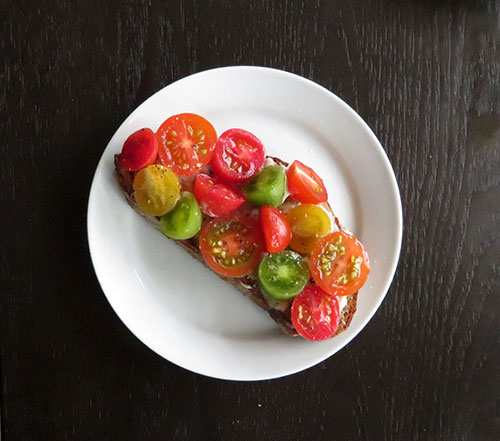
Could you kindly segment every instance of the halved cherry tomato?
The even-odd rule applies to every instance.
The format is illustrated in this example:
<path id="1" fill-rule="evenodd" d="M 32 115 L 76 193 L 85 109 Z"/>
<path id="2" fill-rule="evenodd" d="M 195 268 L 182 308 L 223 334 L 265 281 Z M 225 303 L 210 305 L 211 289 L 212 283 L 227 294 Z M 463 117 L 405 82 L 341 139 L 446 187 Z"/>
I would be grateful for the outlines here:
<path id="1" fill-rule="evenodd" d="M 158 155 L 158 142 L 156 136 L 152 130 L 148 128 L 143 128 L 131 134 L 124 143 L 120 157 L 121 166 L 127 170 L 132 171 L 136 171 L 146 167 L 154 163 Z"/>
<path id="2" fill-rule="evenodd" d="M 185 113 L 172 116 L 164 121 L 158 130 L 157 134 L 159 141 L 159 153 L 161 161 L 164 165 L 170 167 L 177 176 L 189 176 L 193 175 L 208 164 L 212 158 L 217 138 L 216 131 L 209 121 L 199 115 L 193 114 Z"/>
<path id="3" fill-rule="evenodd" d="M 324 290 L 329 293 L 334 293 L 337 295 L 349 295 L 358 291 L 366 281 L 370 270 L 370 264 L 368 255 L 363 245 L 353 236 L 343 231 L 339 231 L 328 235 L 318 240 L 311 254 L 311 258 L 309 263 L 312 276 L 318 285 Z"/>
<path id="4" fill-rule="evenodd" d="M 199 244 L 200 250 L 205 260 L 209 267 L 219 274 L 232 277 L 239 277 L 244 275 L 258 266 L 263 256 L 264 244 L 264 240 L 258 224 L 255 220 L 241 215 L 232 217 L 230 215 L 213 219 L 202 228 L 199 239 Z"/>
<path id="5" fill-rule="evenodd" d="M 288 221 L 284 214 L 277 208 L 269 206 L 261 206 L 259 214 L 259 220 L 264 234 L 266 245 L 266 250 L 270 253 L 278 253 L 286 249 L 292 237 L 291 229 Z"/>
<path id="6" fill-rule="evenodd" d="M 218 178 L 213 178 L 205 174 L 201 173 L 197 175 L 194 186 L 194 194 L 199 204 L 202 211 L 209 216 L 220 216 L 228 213 L 236 209 L 244 203 L 245 199 L 241 193 L 237 188 L 229 186 L 223 183 Z"/>
<path id="7" fill-rule="evenodd" d="M 153 216 L 162 216 L 173 209 L 180 197 L 180 185 L 178 177 L 168 168 L 158 164 L 153 164 L 139 171 L 135 176 L 133 183 L 134 197 L 139 207 L 147 214 Z"/>
<path id="8" fill-rule="evenodd" d="M 251 133 L 242 129 L 229 129 L 222 134 L 217 142 L 211 165 L 215 174 L 228 182 L 238 183 L 246 181 L 256 173 L 263 165 L 265 158 L 265 150 L 261 141 Z"/>
<path id="9" fill-rule="evenodd" d="M 293 198 L 302 203 L 307 203 L 316 204 L 327 201 L 328 197 L 326 189 L 322 180 L 311 168 L 296 160 L 291 165 L 287 172 L 288 191 Z"/>
<path id="10" fill-rule="evenodd" d="M 289 211 L 287 215 L 292 231 L 292 238 L 289 246 L 296 251 L 305 254 L 310 253 L 319 238 L 328 234 L 331 230 L 331 222 L 330 218 L 324 210 L 317 205 L 309 204 L 300 204 Z"/>
<path id="11" fill-rule="evenodd" d="M 340 320 L 339 305 L 336 297 L 325 292 L 317 286 L 310 285 L 295 297 L 292 305 L 291 316 L 293 325 L 299 334 L 308 340 L 317 341 L 325 340 L 334 336 L 337 330 Z"/>

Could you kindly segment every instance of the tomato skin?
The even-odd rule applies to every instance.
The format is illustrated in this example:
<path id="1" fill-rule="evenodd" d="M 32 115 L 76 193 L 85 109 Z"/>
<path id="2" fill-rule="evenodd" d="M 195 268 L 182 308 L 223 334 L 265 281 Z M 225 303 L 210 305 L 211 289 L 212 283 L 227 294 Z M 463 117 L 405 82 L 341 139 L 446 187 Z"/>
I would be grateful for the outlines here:
<path id="1" fill-rule="evenodd" d="M 133 181 L 134 197 L 137 204 L 146 214 L 153 216 L 163 216 L 174 208 L 180 197 L 180 185 L 178 177 L 168 168 L 158 164 L 154 164 L 142 169 L 136 173 Z"/>
<path id="2" fill-rule="evenodd" d="M 251 177 L 263 166 L 265 159 L 265 150 L 261 141 L 254 135 L 246 130 L 233 128 L 228 130 L 221 134 L 217 142 L 211 164 L 213 172 L 222 179 L 228 182 L 235 183 L 240 183 L 246 181 Z"/>
<path id="3" fill-rule="evenodd" d="M 286 249 L 292 237 L 292 233 L 289 222 L 284 214 L 277 208 L 270 206 L 261 206 L 259 214 L 259 220 L 264 234 L 266 245 L 266 250 L 270 253 L 278 253 Z"/>
<path id="4" fill-rule="evenodd" d="M 156 136 L 152 130 L 148 128 L 143 128 L 131 134 L 124 143 L 120 157 L 121 166 L 128 171 L 137 171 L 154 163 L 158 155 L 158 142 Z"/>
<path id="5" fill-rule="evenodd" d="M 296 160 L 291 165 L 287 172 L 288 191 L 293 198 L 302 203 L 318 204 L 322 202 L 326 202 L 328 199 L 327 191 L 321 178 L 315 173 L 313 169 Z"/>
<path id="6" fill-rule="evenodd" d="M 328 235 L 319 239 L 311 253 L 311 257 L 309 262 L 311 274 L 316 283 L 325 291 L 329 293 L 334 293 L 339 296 L 350 295 L 358 291 L 366 281 L 370 270 L 370 263 L 368 255 L 365 248 L 357 238 L 343 231 L 339 231 Z"/>
<path id="7" fill-rule="evenodd" d="M 191 176 L 195 174 L 209 163 L 212 158 L 217 140 L 217 135 L 215 130 L 209 121 L 199 115 L 187 113 L 172 116 L 163 122 L 159 128 L 157 134 L 159 145 L 159 154 L 162 164 L 171 168 L 177 176 Z"/>
<path id="8" fill-rule="evenodd" d="M 290 210 L 287 214 L 287 218 L 290 224 L 292 232 L 292 239 L 289 246 L 296 251 L 307 255 L 311 252 L 319 237 L 324 236 L 331 231 L 331 221 L 329 216 L 323 209 L 316 205 L 310 204 L 300 204 Z"/>
<path id="9" fill-rule="evenodd" d="M 315 285 L 310 285 L 297 295 L 293 301 L 291 315 L 293 324 L 298 333 L 305 338 L 312 341 L 320 341 L 328 339 L 334 336 L 338 328 L 340 320 L 340 314 L 338 301 L 336 297 L 325 292 Z"/>
<path id="10" fill-rule="evenodd" d="M 216 178 L 211 177 L 205 174 L 201 173 L 197 175 L 194 186 L 194 194 L 203 212 L 212 217 L 224 215 L 235 210 L 245 202 L 245 198 L 237 188 L 228 186 Z"/>
<path id="11" fill-rule="evenodd" d="M 250 217 L 242 215 L 229 215 L 221 217 L 214 218 L 203 226 L 199 237 L 199 248 L 208 266 L 222 276 L 237 277 L 243 276 L 258 266 L 263 257 L 264 249 L 264 239 L 258 223 Z M 236 259 L 233 264 L 232 258 Z"/>
<path id="12" fill-rule="evenodd" d="M 259 206 L 267 205 L 277 207 L 283 203 L 286 191 L 286 173 L 284 167 L 277 165 L 272 165 L 264 167 L 248 181 L 242 186 L 242 192 L 251 204 Z"/>
<path id="13" fill-rule="evenodd" d="M 160 225 L 162 233 L 168 237 L 177 240 L 184 240 L 192 238 L 200 231 L 202 223 L 202 214 L 194 195 L 188 192 L 183 192 L 180 199 L 174 208 L 160 219 Z"/>

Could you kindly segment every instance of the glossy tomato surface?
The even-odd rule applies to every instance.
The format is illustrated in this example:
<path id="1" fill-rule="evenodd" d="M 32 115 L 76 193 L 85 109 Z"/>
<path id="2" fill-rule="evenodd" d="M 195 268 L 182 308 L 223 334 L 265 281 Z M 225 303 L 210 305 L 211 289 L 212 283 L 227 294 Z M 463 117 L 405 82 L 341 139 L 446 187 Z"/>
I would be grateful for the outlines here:
<path id="1" fill-rule="evenodd" d="M 202 173 L 197 175 L 194 186 L 194 194 L 203 212 L 211 217 L 220 216 L 231 212 L 235 210 L 245 202 L 245 199 L 239 190 L 224 183 L 220 179 L 214 178 Z"/>
<path id="2" fill-rule="evenodd" d="M 292 237 L 292 233 L 289 222 L 284 214 L 277 208 L 270 206 L 261 206 L 259 214 L 259 221 L 265 237 L 266 249 L 269 253 L 278 253 L 286 249 Z"/>
<path id="3" fill-rule="evenodd" d="M 263 256 L 264 248 L 264 240 L 258 223 L 254 220 L 246 216 L 240 215 L 232 216 L 227 214 L 227 216 L 215 218 L 210 221 L 202 228 L 199 239 L 199 244 L 200 250 L 205 260 L 209 267 L 219 274 L 232 277 L 239 277 L 244 275 L 258 266 Z"/>
<path id="4" fill-rule="evenodd" d="M 263 166 L 265 158 L 265 150 L 261 141 L 254 135 L 246 130 L 233 128 L 226 131 L 220 136 L 217 142 L 211 165 L 213 170 L 216 175 L 228 182 L 237 183 L 243 182 L 247 180 L 251 177 Z"/>
<path id="5" fill-rule="evenodd" d="M 337 295 L 349 295 L 358 291 L 366 281 L 370 270 L 370 264 L 368 255 L 364 247 L 359 240 L 344 231 L 340 231 L 328 235 L 319 239 L 311 253 L 311 257 L 309 263 L 312 276 L 316 283 L 324 290 L 329 293 L 334 293 Z"/>
<path id="6" fill-rule="evenodd" d="M 278 300 L 290 300 L 303 290 L 310 278 L 308 265 L 306 259 L 301 255 L 290 250 L 286 250 L 282 252 L 269 254 L 263 258 L 259 266 L 258 275 L 260 285 L 263 291 L 270 296 Z"/>
<path id="7" fill-rule="evenodd" d="M 296 160 L 291 165 L 287 172 L 287 176 L 288 190 L 291 196 L 298 201 L 303 203 L 318 204 L 322 202 L 326 202 L 328 198 L 326 188 L 321 178 L 315 173 L 313 169 Z"/>
<path id="8" fill-rule="evenodd" d="M 324 236 L 331 231 L 331 220 L 327 213 L 319 206 L 311 204 L 300 204 L 290 210 L 287 214 L 287 218 L 290 224 L 292 232 L 292 238 L 289 246 L 296 251 L 306 255 L 311 252 L 314 246 L 320 237 Z"/>
<path id="9" fill-rule="evenodd" d="M 151 129 L 147 128 L 143 128 L 131 134 L 124 143 L 120 157 L 121 166 L 127 170 L 132 171 L 137 171 L 154 163 L 158 155 L 158 144 L 157 137 Z"/>
<path id="10" fill-rule="evenodd" d="M 216 131 L 209 121 L 202 117 L 195 114 L 185 113 L 172 116 L 162 123 L 157 132 L 157 136 L 159 141 L 159 154 L 163 165 L 170 167 L 177 176 L 190 176 L 195 174 L 209 163 L 212 158 L 217 138 Z"/>
<path id="11" fill-rule="evenodd" d="M 178 177 L 167 167 L 157 164 L 153 164 L 139 171 L 135 176 L 133 184 L 134 193 L 134 197 L 139 207 L 147 214 L 153 216 L 163 216 L 174 208 L 180 197 L 180 185 Z"/>
<path id="12" fill-rule="evenodd" d="M 293 301 L 291 315 L 293 324 L 298 333 L 305 338 L 312 341 L 321 341 L 333 337 L 337 331 L 340 319 L 339 305 L 336 297 L 325 292 L 317 286 L 310 285 L 297 295 Z"/>

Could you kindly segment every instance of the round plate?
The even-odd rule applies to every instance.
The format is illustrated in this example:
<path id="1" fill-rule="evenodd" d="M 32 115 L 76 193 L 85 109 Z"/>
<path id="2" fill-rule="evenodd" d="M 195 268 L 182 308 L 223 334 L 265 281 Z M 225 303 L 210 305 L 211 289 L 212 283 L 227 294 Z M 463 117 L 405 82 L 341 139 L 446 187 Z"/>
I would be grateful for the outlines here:
<path id="1" fill-rule="evenodd" d="M 397 182 L 385 152 L 367 124 L 344 102 L 326 89 L 297 75 L 268 68 L 240 66 L 216 69 L 189 76 L 162 89 L 137 108 L 118 129 L 105 149 L 96 171 L 90 194 L 88 213 L 88 237 L 92 260 L 101 286 L 110 303 L 123 322 L 144 344 L 171 362 L 195 372 L 216 378 L 236 380 L 254 380 L 269 379 L 294 373 L 315 365 L 338 351 L 359 333 L 377 310 L 391 283 L 399 256 L 402 234 L 402 211 Z M 322 177 L 328 190 L 330 204 L 342 223 L 359 237 L 367 249 L 371 259 L 371 274 L 359 294 L 358 309 L 349 328 L 333 339 L 317 343 L 289 337 L 282 333 L 266 313 L 171 241 L 161 235 L 128 206 L 115 181 L 113 155 L 120 152 L 123 142 L 133 132 L 144 126 L 156 130 L 167 117 L 184 112 L 197 113 L 208 119 L 220 134 L 231 127 L 245 128 L 260 138 L 269 154 L 290 162 L 297 159 L 310 166 Z"/>

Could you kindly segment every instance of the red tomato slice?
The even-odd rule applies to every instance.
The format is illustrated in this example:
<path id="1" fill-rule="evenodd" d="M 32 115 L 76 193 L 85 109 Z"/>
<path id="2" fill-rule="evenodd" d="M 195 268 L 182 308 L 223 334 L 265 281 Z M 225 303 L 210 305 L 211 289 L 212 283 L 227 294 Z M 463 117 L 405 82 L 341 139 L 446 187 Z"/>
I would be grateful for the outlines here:
<path id="1" fill-rule="evenodd" d="M 158 155 L 158 144 L 156 136 L 152 130 L 148 128 L 143 128 L 131 134 L 124 143 L 120 157 L 121 166 L 125 169 L 131 171 L 137 171 L 154 163 Z"/>
<path id="2" fill-rule="evenodd" d="M 368 255 L 362 244 L 353 236 L 343 231 L 339 231 L 328 235 L 319 239 L 312 251 L 309 264 L 311 273 L 313 278 L 316 282 L 324 291 L 338 295 L 349 295 L 355 293 L 362 287 L 366 280 L 370 271 L 370 264 Z"/>
<path id="3" fill-rule="evenodd" d="M 245 199 L 241 193 L 237 188 L 232 188 L 216 179 L 202 173 L 197 175 L 194 186 L 194 194 L 199 204 L 202 211 L 209 216 L 220 216 L 228 213 L 236 209 L 244 203 Z"/>
<path id="4" fill-rule="evenodd" d="M 217 142 L 211 165 L 215 174 L 228 182 L 237 183 L 246 181 L 256 173 L 263 165 L 265 158 L 265 150 L 261 141 L 255 136 L 249 132 L 241 129 L 229 129 L 222 134 Z"/>
<path id="5" fill-rule="evenodd" d="M 189 176 L 193 175 L 208 164 L 212 158 L 217 138 L 216 132 L 212 125 L 204 118 L 195 114 L 184 113 L 173 116 L 164 121 L 158 130 L 157 134 L 159 141 L 159 153 L 161 161 L 164 165 L 170 167 L 177 176 Z"/>
<path id="6" fill-rule="evenodd" d="M 308 340 L 317 341 L 325 340 L 334 336 L 340 321 L 339 305 L 336 297 L 325 292 L 316 286 L 310 285 L 295 297 L 292 305 L 291 316 L 293 325 L 299 334 Z"/>
<path id="7" fill-rule="evenodd" d="M 254 220 L 248 217 L 240 215 L 233 217 L 229 216 L 214 218 L 202 228 L 199 239 L 199 244 L 200 250 L 208 266 L 220 275 L 234 277 L 239 277 L 244 275 L 258 266 L 263 256 L 264 242 L 258 223 Z"/>
<path id="8" fill-rule="evenodd" d="M 270 253 L 277 253 L 286 249 L 292 238 L 292 231 L 287 218 L 279 209 L 271 206 L 261 206 L 259 214 L 259 220 L 264 234 L 266 245 L 266 250 Z"/>
<path id="9" fill-rule="evenodd" d="M 326 189 L 322 180 L 311 168 L 296 160 L 291 165 L 287 172 L 288 191 L 293 198 L 302 203 L 318 204 L 327 201 L 328 197 Z"/>

